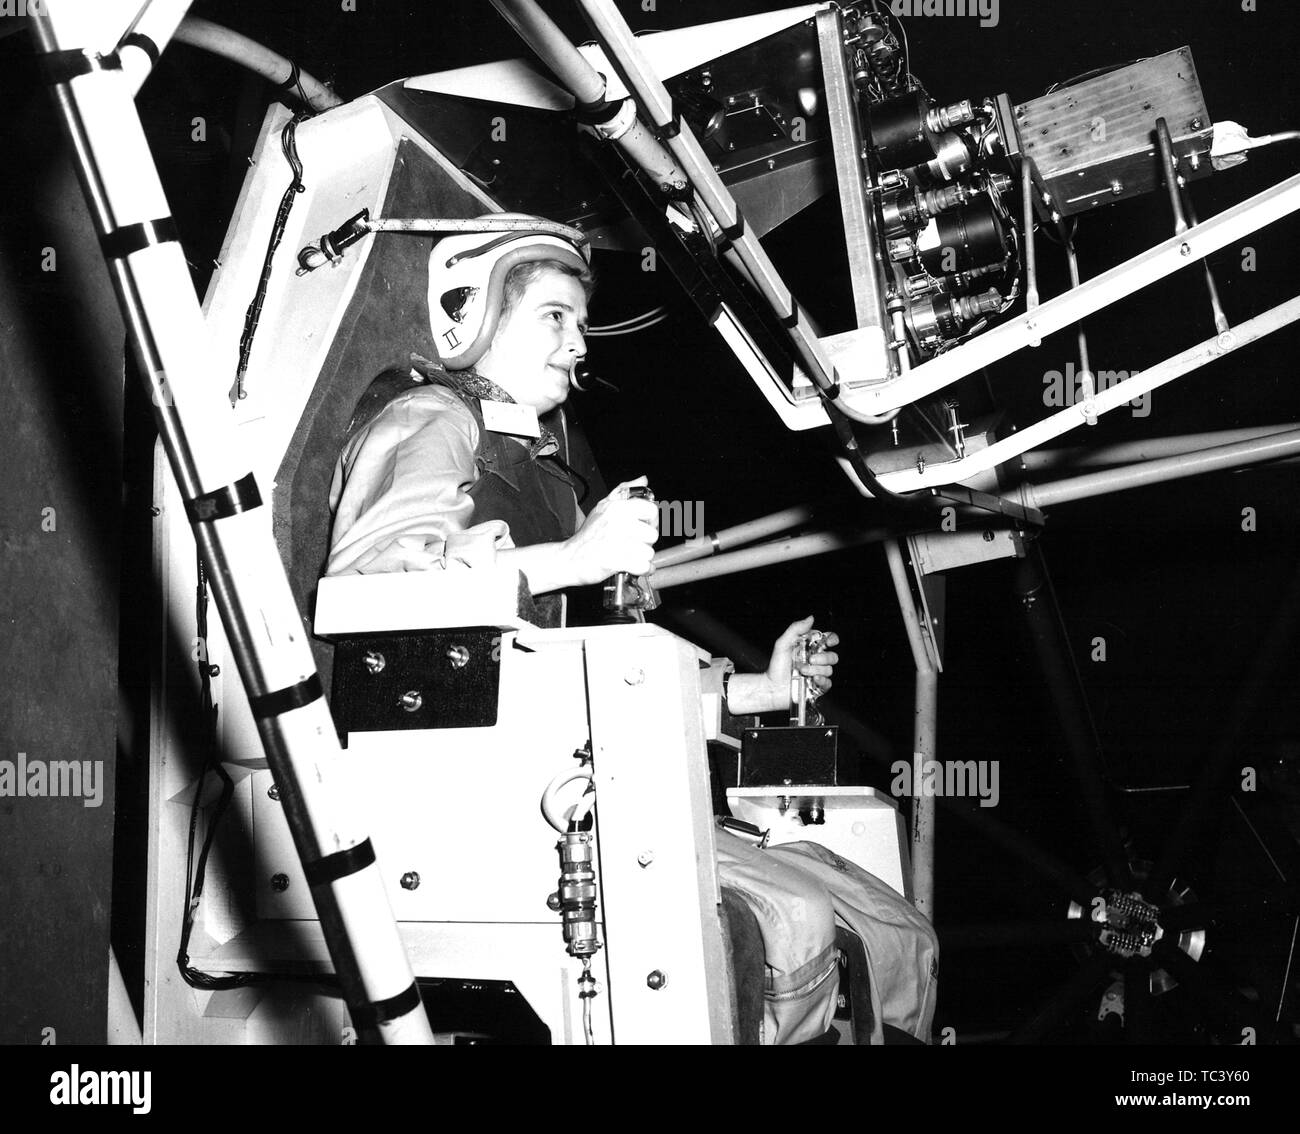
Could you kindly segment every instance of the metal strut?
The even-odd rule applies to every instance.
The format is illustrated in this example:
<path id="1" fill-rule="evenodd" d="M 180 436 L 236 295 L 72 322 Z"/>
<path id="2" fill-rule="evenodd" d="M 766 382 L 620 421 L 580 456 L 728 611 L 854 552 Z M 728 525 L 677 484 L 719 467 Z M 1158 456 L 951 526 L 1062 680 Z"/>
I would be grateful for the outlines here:
<path id="1" fill-rule="evenodd" d="M 388 1043 L 432 1043 L 431 1031 L 366 833 L 347 815 L 348 794 L 337 737 L 255 479 L 243 464 L 224 384 L 201 347 L 207 332 L 167 202 L 133 101 L 131 81 L 116 52 L 99 56 L 84 46 L 89 30 L 76 7 L 46 2 L 30 21 L 44 78 L 51 87 L 122 310 L 135 360 L 146 384 L 160 436 L 180 489 L 285 810 L 353 1022 L 360 1031 Z"/>

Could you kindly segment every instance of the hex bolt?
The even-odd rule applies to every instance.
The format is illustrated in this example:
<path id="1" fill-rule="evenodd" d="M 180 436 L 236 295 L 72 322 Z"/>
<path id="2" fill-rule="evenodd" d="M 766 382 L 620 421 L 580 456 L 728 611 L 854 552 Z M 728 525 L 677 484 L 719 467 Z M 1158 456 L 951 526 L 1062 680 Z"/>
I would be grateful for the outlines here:
<path id="1" fill-rule="evenodd" d="M 286 891 L 289 887 L 290 883 L 288 875 L 284 873 L 276 873 L 271 877 L 270 884 L 273 891 L 278 893 Z"/>
<path id="2" fill-rule="evenodd" d="M 636 686 L 642 684 L 645 679 L 645 674 L 643 669 L 637 668 L 632 668 L 627 671 L 624 677 L 625 683 L 631 686 Z"/>
<path id="3" fill-rule="evenodd" d="M 471 656 L 469 650 L 464 645 L 453 645 L 446 651 L 446 655 L 452 667 L 456 669 L 462 669 L 468 664 Z"/>
<path id="4" fill-rule="evenodd" d="M 277 784 L 273 782 L 269 787 L 267 791 L 267 796 L 274 801 L 278 801 L 280 798 L 280 790 Z"/>
<path id="5" fill-rule="evenodd" d="M 408 871 L 403 873 L 399 881 L 400 887 L 406 890 L 412 891 L 418 888 L 421 880 L 418 872 L 414 871 Z"/>
<path id="6" fill-rule="evenodd" d="M 368 672 L 373 675 L 380 673 L 386 667 L 386 660 L 383 654 L 377 651 L 369 651 L 364 655 L 363 662 Z"/>
<path id="7" fill-rule="evenodd" d="M 412 690 L 404 693 L 400 698 L 399 703 L 404 710 L 412 713 L 417 711 L 422 707 L 423 701 L 422 696 L 419 691 Z"/>
<path id="8" fill-rule="evenodd" d="M 647 975 L 646 982 L 648 987 L 655 991 L 662 990 L 668 982 L 667 974 L 657 969 L 652 971 Z"/>

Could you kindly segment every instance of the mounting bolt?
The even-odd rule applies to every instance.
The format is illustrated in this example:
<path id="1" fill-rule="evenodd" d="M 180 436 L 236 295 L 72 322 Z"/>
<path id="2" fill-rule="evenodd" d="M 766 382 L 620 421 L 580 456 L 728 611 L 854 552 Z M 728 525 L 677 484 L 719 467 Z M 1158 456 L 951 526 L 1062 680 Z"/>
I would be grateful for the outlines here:
<path id="1" fill-rule="evenodd" d="M 278 801 L 280 798 L 280 790 L 277 784 L 272 783 L 267 790 L 267 796 L 274 801 Z"/>
<path id="2" fill-rule="evenodd" d="M 406 711 L 412 713 L 418 711 L 422 707 L 423 701 L 420 691 L 411 690 L 403 694 L 399 700 L 399 704 Z"/>
<path id="3" fill-rule="evenodd" d="M 369 651 L 364 655 L 363 662 L 368 672 L 373 675 L 381 672 L 386 667 L 386 660 L 383 654 L 377 651 Z"/>
<path id="4" fill-rule="evenodd" d="M 286 891 L 289 887 L 290 883 L 288 875 L 284 873 L 276 873 L 271 877 L 270 884 L 273 891 L 278 893 Z"/>
<path id="5" fill-rule="evenodd" d="M 632 668 L 625 673 L 624 682 L 630 686 L 636 686 L 642 684 L 645 679 L 645 675 L 644 670 L 637 668 Z"/>
<path id="6" fill-rule="evenodd" d="M 652 864 L 655 858 L 654 852 L 650 850 L 646 850 L 639 854 L 637 858 L 638 864 L 644 868 Z"/>
<path id="7" fill-rule="evenodd" d="M 562 903 L 558 892 L 552 892 L 547 899 L 547 906 L 553 911 L 560 911 Z"/>
<path id="8" fill-rule="evenodd" d="M 1120 195 L 1123 191 L 1124 187 L 1122 181 L 1116 179 L 1111 181 L 1110 186 L 1111 192 L 1116 195 Z"/>
<path id="9" fill-rule="evenodd" d="M 1190 127 L 1194 130 L 1199 130 L 1203 128 L 1203 120 L 1198 116 L 1191 118 Z"/>
<path id="10" fill-rule="evenodd" d="M 653 990 L 658 991 L 664 988 L 668 982 L 667 974 L 657 969 L 652 971 L 647 975 L 646 982 L 648 987 Z"/>
<path id="11" fill-rule="evenodd" d="M 446 651 L 446 655 L 452 667 L 456 669 L 463 669 L 468 663 L 471 656 L 469 650 L 462 645 L 453 645 Z"/>
<path id="12" fill-rule="evenodd" d="M 400 887 L 406 890 L 412 891 L 418 888 L 421 880 L 418 872 L 414 871 L 408 871 L 403 873 L 399 881 Z"/>

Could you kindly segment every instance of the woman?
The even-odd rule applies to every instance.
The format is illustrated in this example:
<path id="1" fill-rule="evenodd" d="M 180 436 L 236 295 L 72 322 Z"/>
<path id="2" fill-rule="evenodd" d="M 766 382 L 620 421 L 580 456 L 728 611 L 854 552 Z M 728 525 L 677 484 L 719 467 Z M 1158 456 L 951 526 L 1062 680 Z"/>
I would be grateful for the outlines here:
<path id="1" fill-rule="evenodd" d="M 440 361 L 417 360 L 413 373 L 384 375 L 359 407 L 335 475 L 330 501 L 335 515 L 327 573 L 456 570 L 495 563 L 519 569 L 536 595 L 599 582 L 618 571 L 649 575 L 659 516 L 653 503 L 626 495 L 644 476 L 623 483 L 584 515 L 579 505 L 569 435 L 562 409 L 586 349 L 587 304 L 592 285 L 588 246 L 575 229 L 567 238 L 547 232 L 469 233 L 437 243 L 430 260 L 429 305 Z M 759 922 L 766 966 L 763 1042 L 785 1043 L 816 1039 L 829 1032 L 836 1005 L 838 965 L 834 940 L 838 916 L 865 939 L 885 933 L 898 964 L 872 964 L 896 983 L 924 983 L 917 1009 L 872 978 L 873 1024 L 878 1039 L 883 1023 L 904 1023 L 917 1037 L 927 1036 L 933 1005 L 931 964 L 933 936 L 913 909 L 878 880 L 811 843 L 760 850 L 723 830 L 715 836 L 723 885 L 740 893 Z M 777 641 L 765 673 L 712 672 L 731 714 L 741 715 L 788 709 L 795 644 L 814 624 L 811 616 L 790 625 Z M 821 650 L 799 666 L 820 693 L 830 688 L 838 636 L 829 633 Z"/>

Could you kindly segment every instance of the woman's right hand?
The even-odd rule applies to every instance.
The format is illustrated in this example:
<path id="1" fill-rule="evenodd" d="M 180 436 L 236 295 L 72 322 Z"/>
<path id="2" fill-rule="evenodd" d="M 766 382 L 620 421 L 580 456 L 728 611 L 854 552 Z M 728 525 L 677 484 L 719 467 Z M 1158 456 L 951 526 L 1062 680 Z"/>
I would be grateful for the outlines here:
<path id="1" fill-rule="evenodd" d="M 576 533 L 561 545 L 573 584 L 595 584 L 620 571 L 639 576 L 651 573 L 652 550 L 658 534 L 658 507 L 649 500 L 627 497 L 625 489 L 647 485 L 647 478 L 642 476 L 620 484 L 592 510 Z"/>

